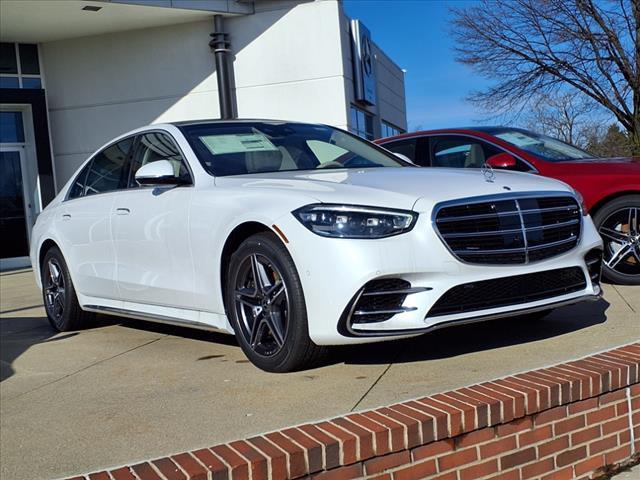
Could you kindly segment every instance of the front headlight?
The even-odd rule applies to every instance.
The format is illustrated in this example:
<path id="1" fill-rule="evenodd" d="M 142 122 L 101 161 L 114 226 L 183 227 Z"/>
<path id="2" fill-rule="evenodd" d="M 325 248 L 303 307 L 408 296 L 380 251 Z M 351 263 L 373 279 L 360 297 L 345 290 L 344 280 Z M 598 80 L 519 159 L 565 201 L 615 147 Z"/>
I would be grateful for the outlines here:
<path id="1" fill-rule="evenodd" d="M 321 236 L 344 238 L 369 239 L 384 238 L 410 231 L 413 227 L 418 216 L 416 212 L 373 207 L 346 205 L 322 204 L 315 204 L 303 207 L 292 212 L 295 217 L 309 230 Z"/>

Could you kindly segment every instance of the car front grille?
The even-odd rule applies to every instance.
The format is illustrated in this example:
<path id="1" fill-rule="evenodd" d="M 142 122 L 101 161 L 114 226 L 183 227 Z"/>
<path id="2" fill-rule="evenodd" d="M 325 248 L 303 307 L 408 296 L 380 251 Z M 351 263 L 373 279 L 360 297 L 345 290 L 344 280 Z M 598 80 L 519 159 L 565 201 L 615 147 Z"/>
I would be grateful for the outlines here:
<path id="1" fill-rule="evenodd" d="M 579 291 L 586 288 L 586 280 L 583 271 L 580 267 L 566 268 L 480 281 L 458 285 L 450 289 L 438 299 L 427 314 L 427 318 L 515 305 L 546 299 Z"/>
<path id="2" fill-rule="evenodd" d="M 581 225 L 581 212 L 579 204 L 572 196 L 550 196 L 498 198 L 488 201 L 476 201 L 472 199 L 436 207 L 435 225 L 443 241 L 457 258 L 467 263 L 478 264 L 523 264 L 549 258 L 558 255 L 574 248 L 579 240 Z"/>

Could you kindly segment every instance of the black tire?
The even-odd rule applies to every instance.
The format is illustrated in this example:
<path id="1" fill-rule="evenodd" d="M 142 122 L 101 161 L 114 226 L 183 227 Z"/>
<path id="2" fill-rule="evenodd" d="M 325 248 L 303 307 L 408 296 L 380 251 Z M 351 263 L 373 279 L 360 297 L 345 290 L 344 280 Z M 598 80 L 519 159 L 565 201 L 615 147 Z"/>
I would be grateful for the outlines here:
<path id="1" fill-rule="evenodd" d="M 45 255 L 41 267 L 41 277 L 43 289 L 43 300 L 49 323 L 57 330 L 62 332 L 82 329 L 93 316 L 91 313 L 83 311 L 79 305 L 76 293 L 63 255 L 57 247 L 51 247 Z"/>
<path id="2" fill-rule="evenodd" d="M 231 256 L 226 273 L 225 301 L 227 313 L 241 348 L 252 363 L 261 369 L 270 372 L 289 372 L 308 368 L 316 364 L 324 354 L 325 348 L 315 345 L 309 337 L 306 306 L 302 286 L 294 263 L 285 247 L 274 234 L 265 232 L 254 235 L 245 240 Z M 260 279 L 256 282 L 256 270 Z"/>
<path id="3" fill-rule="evenodd" d="M 628 285 L 640 285 L 640 195 L 627 195 L 615 199 L 605 204 L 594 213 L 593 220 L 595 225 L 604 242 L 603 263 L 603 276 L 612 283 Z M 629 252 L 625 255 L 620 255 L 619 251 Z"/>

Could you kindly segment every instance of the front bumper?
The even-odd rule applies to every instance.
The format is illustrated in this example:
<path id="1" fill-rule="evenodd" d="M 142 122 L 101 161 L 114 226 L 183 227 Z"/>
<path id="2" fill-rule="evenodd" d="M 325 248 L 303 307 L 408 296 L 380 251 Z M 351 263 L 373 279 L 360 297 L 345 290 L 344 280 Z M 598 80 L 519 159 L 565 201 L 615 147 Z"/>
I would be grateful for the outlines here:
<path id="1" fill-rule="evenodd" d="M 379 240 L 330 239 L 317 236 L 306 229 L 291 215 L 280 218 L 276 223 L 289 239 L 287 246 L 296 264 L 305 294 L 310 337 L 318 345 L 332 345 L 370 342 L 415 335 L 446 326 L 518 315 L 598 298 L 601 292 L 597 277 L 593 277 L 585 262 L 585 257 L 602 248 L 602 243 L 590 218 L 584 217 L 580 240 L 575 248 L 558 256 L 537 262 L 521 265 L 470 265 L 455 259 L 437 235 L 427 214 L 421 214 L 413 230 L 403 235 Z M 458 285 L 566 268 L 578 267 L 584 273 L 584 288 L 550 297 L 493 308 L 434 316 L 427 316 L 431 309 L 446 292 Z M 377 279 L 399 279 L 409 283 L 414 292 L 407 295 L 401 305 L 402 311 L 385 320 L 356 325 L 349 324 L 349 313 L 366 283 Z"/>

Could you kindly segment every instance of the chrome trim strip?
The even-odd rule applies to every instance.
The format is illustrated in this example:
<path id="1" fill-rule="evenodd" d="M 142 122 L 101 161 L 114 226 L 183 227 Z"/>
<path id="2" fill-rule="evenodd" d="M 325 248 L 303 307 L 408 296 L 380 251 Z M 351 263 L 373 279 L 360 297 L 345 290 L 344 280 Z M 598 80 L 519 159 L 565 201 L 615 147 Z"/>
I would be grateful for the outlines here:
<path id="1" fill-rule="evenodd" d="M 535 251 L 560 245 L 564 244 L 569 243 L 576 240 L 576 236 L 561 240 L 549 243 L 543 245 L 539 245 L 528 247 L 525 241 L 525 247 L 510 249 L 479 250 L 453 250 L 454 253 L 464 255 L 471 254 L 469 255 L 480 254 L 507 253 L 525 253 L 525 254 L 529 251 Z"/>
<path id="2" fill-rule="evenodd" d="M 92 305 L 84 305 L 81 309 L 87 311 L 139 320 L 178 326 L 194 328 L 202 330 L 225 333 L 229 333 L 224 330 L 204 323 L 180 319 L 173 317 L 160 315 L 156 315 L 125 309 L 111 307 Z"/>
<path id="3" fill-rule="evenodd" d="M 495 236 L 516 233 L 522 233 L 522 228 L 514 229 L 498 230 L 475 232 L 453 233 L 442 234 L 443 237 L 448 238 L 461 238 L 477 236 Z M 564 227 L 577 224 L 581 221 L 578 219 L 575 219 L 555 224 L 546 225 L 531 227 L 525 227 L 524 230 L 528 232 L 538 231 Z"/>
<path id="4" fill-rule="evenodd" d="M 370 315 L 381 314 L 398 314 L 417 310 L 417 307 L 400 307 L 396 309 L 378 310 L 369 311 L 359 310 L 354 312 L 353 315 L 356 316 Z"/>
<path id="5" fill-rule="evenodd" d="M 492 320 L 517 316 L 575 304 L 584 301 L 596 301 L 601 298 L 601 294 L 595 295 L 590 294 L 565 300 L 534 307 L 498 313 L 442 322 L 428 327 L 418 329 L 398 330 L 383 331 L 383 330 L 374 331 L 368 330 L 357 330 L 351 329 L 350 331 L 354 336 L 369 337 L 382 337 L 397 336 L 418 335 L 453 326 L 458 326 L 482 322 Z"/>
<path id="6" fill-rule="evenodd" d="M 380 295 L 401 294 L 405 294 L 409 295 L 410 294 L 433 290 L 431 287 L 413 287 L 411 288 L 394 290 L 378 291 L 362 293 L 364 294 L 361 296 L 375 296 Z"/>
<path id="7" fill-rule="evenodd" d="M 568 205 L 569 206 L 552 207 L 537 209 L 520 209 L 515 211 L 499 212 L 492 213 L 450 217 L 441 218 L 436 220 L 437 223 L 446 223 L 458 221 L 464 221 L 473 219 L 492 218 L 496 216 L 513 216 L 523 214 L 525 215 L 543 212 L 548 212 L 568 210 L 573 210 L 580 211 L 579 207 L 572 206 Z M 517 202 L 517 199 L 509 199 Z M 484 202 L 472 202 L 475 203 L 486 203 Z"/>

